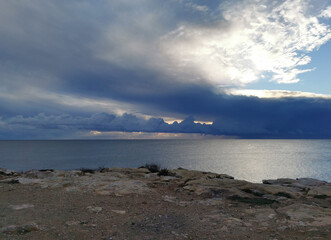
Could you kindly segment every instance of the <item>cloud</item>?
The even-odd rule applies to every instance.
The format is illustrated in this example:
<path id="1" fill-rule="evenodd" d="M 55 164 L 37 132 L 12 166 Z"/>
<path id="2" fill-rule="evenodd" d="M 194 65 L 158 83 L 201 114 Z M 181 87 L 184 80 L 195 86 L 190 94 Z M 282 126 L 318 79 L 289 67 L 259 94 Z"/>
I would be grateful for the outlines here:
<path id="1" fill-rule="evenodd" d="M 49 131 L 53 133 L 58 132 L 55 136 L 73 136 L 78 131 L 88 132 L 93 136 L 97 136 L 105 132 L 123 132 L 168 133 L 197 133 L 204 134 L 211 133 L 210 129 L 210 125 L 198 123 L 194 123 L 194 120 L 191 116 L 180 123 L 176 122 L 169 124 L 160 118 L 153 118 L 147 119 L 130 114 L 117 115 L 104 113 L 100 113 L 89 116 L 74 116 L 66 114 L 58 115 L 51 115 L 39 114 L 34 116 L 26 117 L 20 115 L 13 117 L 2 119 L 0 127 L 0 131 L 6 132 L 6 129 L 18 129 L 24 132 L 24 136 L 28 138 L 29 136 L 25 134 L 30 131 L 30 136 L 41 137 L 45 136 L 45 132 Z"/>
<path id="2" fill-rule="evenodd" d="M 230 95 L 234 95 L 253 96 L 260 98 L 293 98 L 297 97 L 302 98 L 316 98 L 327 99 L 331 99 L 331 95 L 323 94 L 318 94 L 310 92 L 295 91 L 279 90 L 264 90 L 244 89 L 226 89 L 225 92 Z"/>
<path id="3" fill-rule="evenodd" d="M 176 30 L 164 37 L 163 50 L 169 58 L 181 71 L 192 72 L 198 77 L 195 78 L 207 79 L 217 84 L 226 85 L 242 85 L 263 79 L 267 72 L 271 76 L 271 80 L 280 83 L 295 83 L 299 81 L 298 75 L 313 70 L 299 68 L 307 64 L 311 61 L 308 54 L 328 41 L 331 37 L 331 31 L 328 26 L 320 22 L 318 17 L 312 11 L 313 2 L 306 0 L 296 0 L 274 1 L 263 0 L 259 1 L 253 0 L 247 1 L 225 1 L 220 5 L 218 18 L 211 23 L 205 24 L 183 24 Z M 329 7 L 319 16 L 328 17 Z"/>
<path id="4" fill-rule="evenodd" d="M 307 98 L 289 99 L 260 99 L 252 97 L 226 95 L 215 88 L 215 84 L 235 86 L 258 80 L 264 76 L 278 82 L 297 82 L 299 74 L 310 70 L 300 68 L 310 61 L 309 53 L 330 39 L 330 27 L 322 23 L 328 16 L 329 8 L 321 7 L 308 0 L 280 1 L 243 1 L 143 0 L 57 1 L 27 0 L 23 2 L 13 1 L 0 1 L 0 117 L 0 134 L 3 139 L 81 137 L 90 131 L 105 132 L 121 131 L 128 132 L 138 132 L 189 133 L 239 136 L 244 137 L 317 137 L 330 136 L 328 127 L 323 119 L 329 120 L 329 101 L 311 95 Z M 198 120 L 215 122 L 212 126 L 195 123 L 191 117 L 180 123 L 168 124 L 162 118 L 184 119 L 188 116 L 193 116 Z M 319 119 L 313 119 L 314 114 L 323 117 Z"/>
<path id="5" fill-rule="evenodd" d="M 326 42 L 331 36 L 329 27 L 321 22 L 318 17 L 327 17 L 328 8 L 320 7 L 308 0 L 282 1 L 261 0 L 235 1 L 150 1 L 146 0 L 128 1 L 117 0 L 113 1 L 103 0 L 96 2 L 88 0 L 67 2 L 62 0 L 54 1 L 29 0 L 22 3 L 11 1 L 1 1 L 0 6 L 0 49 L 2 53 L 0 57 L 0 75 L 2 85 L 11 85 L 13 81 L 20 86 L 41 86 L 48 91 L 72 91 L 86 87 L 96 88 L 100 85 L 106 84 L 125 92 L 130 86 L 135 85 L 134 90 L 144 90 L 146 85 L 153 85 L 160 90 L 158 83 L 166 85 L 191 82 L 205 84 L 205 82 L 223 85 L 241 85 L 270 76 L 273 81 L 285 83 L 298 82 L 297 75 L 309 71 L 300 67 L 310 62 L 309 53 Z M 16 80 L 5 80 L 8 76 Z M 75 89 L 69 89 L 74 85 Z"/>
<path id="6" fill-rule="evenodd" d="M 209 97 L 189 99 L 190 104 L 182 102 L 173 107 L 172 112 L 177 111 L 183 114 L 194 115 L 200 118 L 207 116 L 214 116 L 213 124 L 205 124 L 197 123 L 193 117 L 188 117 L 179 123 L 175 122 L 171 124 L 167 123 L 161 118 L 145 118 L 130 114 L 119 115 L 104 113 L 89 115 L 72 115 L 68 114 L 54 115 L 41 114 L 30 116 L 24 116 L 20 115 L 1 119 L 0 130 L 2 138 L 11 136 L 11 131 L 16 133 L 15 138 L 68 138 L 76 136 L 85 137 L 88 132 L 91 137 L 108 132 L 135 132 L 158 133 L 187 133 L 204 134 L 219 136 L 234 136 L 242 138 L 331 138 L 331 129 L 330 125 L 331 117 L 331 100 L 318 98 L 276 98 L 262 99 L 254 97 L 238 96 L 232 96 L 220 94 L 214 95 L 209 92 Z M 206 107 L 201 108 L 198 104 Z M 16 134 L 21 132 L 21 136 Z"/>
<path id="7" fill-rule="evenodd" d="M 331 6 L 328 7 L 324 10 L 322 12 L 319 16 L 320 17 L 327 18 L 331 18 Z"/>

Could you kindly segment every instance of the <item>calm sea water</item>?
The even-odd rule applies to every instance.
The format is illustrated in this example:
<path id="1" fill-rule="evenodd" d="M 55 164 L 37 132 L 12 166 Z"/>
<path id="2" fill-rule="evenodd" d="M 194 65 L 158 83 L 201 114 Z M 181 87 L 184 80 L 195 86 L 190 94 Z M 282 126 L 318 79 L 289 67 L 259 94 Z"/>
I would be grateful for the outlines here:
<path id="1" fill-rule="evenodd" d="M 185 167 L 183 168 L 230 174 L 237 179 L 242 179 L 254 182 L 260 182 L 264 179 L 287 177 L 293 178 L 302 177 L 311 177 L 331 182 L 331 140 L 113 140 L 73 141 L 0 141 L 0 167 L 16 170 L 43 169 L 43 168 L 64 169 L 95 168 L 102 166 L 107 167 L 138 167 L 147 163 L 158 163 L 163 167 L 170 168 Z"/>

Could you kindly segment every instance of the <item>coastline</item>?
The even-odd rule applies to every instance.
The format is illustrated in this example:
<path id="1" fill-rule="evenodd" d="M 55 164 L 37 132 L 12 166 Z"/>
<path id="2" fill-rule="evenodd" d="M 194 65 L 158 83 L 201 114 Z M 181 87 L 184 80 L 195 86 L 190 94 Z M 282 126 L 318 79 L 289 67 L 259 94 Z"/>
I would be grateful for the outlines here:
<path id="1" fill-rule="evenodd" d="M 235 179 L 228 175 L 182 169 L 152 172 L 146 168 L 105 168 L 97 170 L 87 169 L 67 171 L 47 169 L 43 170 L 32 170 L 21 173 L 0 168 L 0 239 L 133 239 L 289 239 L 293 238 L 316 239 L 331 239 L 331 183 L 310 178 L 266 180 L 261 183 L 253 183 Z"/>

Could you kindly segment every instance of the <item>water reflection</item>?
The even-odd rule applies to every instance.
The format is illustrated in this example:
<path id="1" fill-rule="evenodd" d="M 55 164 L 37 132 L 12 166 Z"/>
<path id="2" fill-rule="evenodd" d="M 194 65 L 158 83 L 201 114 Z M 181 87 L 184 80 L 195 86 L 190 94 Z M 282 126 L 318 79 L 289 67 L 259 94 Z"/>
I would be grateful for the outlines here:
<path id="1" fill-rule="evenodd" d="M 84 167 L 96 168 L 101 166 L 112 167 L 136 167 L 153 162 L 161 164 L 163 167 L 172 168 L 182 167 L 192 169 L 230 174 L 236 178 L 260 183 L 262 179 L 286 177 L 292 178 L 301 177 L 311 177 L 331 181 L 331 140 L 217 140 L 213 140 L 170 140 L 90 141 L 0 141 L 0 167 L 18 170 L 38 169 L 43 168 L 66 169 L 76 169 Z"/>

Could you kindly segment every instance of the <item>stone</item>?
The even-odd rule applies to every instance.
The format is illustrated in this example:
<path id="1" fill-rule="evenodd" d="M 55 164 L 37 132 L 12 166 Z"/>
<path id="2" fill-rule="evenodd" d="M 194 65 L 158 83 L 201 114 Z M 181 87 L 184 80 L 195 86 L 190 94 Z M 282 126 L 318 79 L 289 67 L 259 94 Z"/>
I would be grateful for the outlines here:
<path id="1" fill-rule="evenodd" d="M 33 179 L 22 177 L 21 178 L 17 178 L 17 179 L 19 182 L 20 183 L 25 185 L 28 184 L 36 184 L 43 185 L 44 181 L 41 179 Z"/>
<path id="2" fill-rule="evenodd" d="M 331 226 L 331 209 L 328 209 L 310 205 L 298 203 L 297 203 L 281 208 L 277 208 L 277 212 L 284 214 L 289 217 L 292 221 L 292 225 L 297 225 L 301 222 L 308 226 Z"/>
<path id="3" fill-rule="evenodd" d="M 127 213 L 126 212 L 125 210 L 111 210 L 112 212 L 123 215 Z"/>
<path id="4" fill-rule="evenodd" d="M 86 184 L 90 185 L 86 187 L 92 190 L 93 189 L 96 191 L 111 191 L 122 195 L 131 194 L 142 194 L 150 192 L 151 190 L 147 185 L 145 182 L 138 180 L 125 179 L 111 182 L 103 181 L 105 182 L 99 182 L 94 185 L 87 182 L 86 183 Z"/>
<path id="5" fill-rule="evenodd" d="M 191 180 L 202 179 L 215 179 L 213 178 L 222 179 L 234 179 L 233 177 L 226 174 L 220 174 L 208 172 L 204 172 L 191 170 L 182 169 L 181 167 L 181 169 L 171 170 L 169 171 L 177 177 L 181 178 L 182 180 L 182 181 L 186 182 Z"/>
<path id="6" fill-rule="evenodd" d="M 280 196 L 290 198 L 297 198 L 302 196 L 302 194 L 300 191 L 300 189 L 291 187 L 287 187 L 279 185 L 260 184 L 256 184 L 255 186 L 255 190 L 258 190 L 265 194 L 272 194 L 278 196 Z"/>
<path id="7" fill-rule="evenodd" d="M 222 226 L 221 231 L 225 232 L 229 232 L 229 230 L 227 226 Z"/>
<path id="8" fill-rule="evenodd" d="M 18 225 L 12 225 L 5 227 L 1 228 L 0 231 L 0 235 L 1 233 L 6 234 L 24 234 L 35 231 L 38 231 L 39 229 L 38 225 L 34 223 L 28 223 L 30 224 Z"/>
<path id="9" fill-rule="evenodd" d="M 283 178 L 279 178 L 281 179 L 271 180 L 263 180 L 263 184 L 276 185 L 289 187 L 296 188 L 300 188 L 298 189 L 304 190 L 308 189 L 312 187 L 321 186 L 326 184 L 326 182 L 311 178 L 299 178 L 295 179 Z"/>
<path id="10" fill-rule="evenodd" d="M 312 189 L 308 191 L 307 195 L 310 196 L 320 197 L 324 196 L 327 197 L 331 197 L 331 185 L 323 185 L 325 186 L 321 186 L 313 188 Z"/>
<path id="11" fill-rule="evenodd" d="M 276 185 L 289 185 L 295 183 L 296 181 L 295 179 L 285 178 L 281 178 L 277 179 L 273 179 L 263 180 L 263 184 Z"/>
<path id="12" fill-rule="evenodd" d="M 65 224 L 67 226 L 75 226 L 80 224 L 82 222 L 78 221 L 66 221 Z"/>
<path id="13" fill-rule="evenodd" d="M 87 208 L 90 213 L 99 213 L 103 210 L 102 207 L 90 206 L 87 207 Z"/>
<path id="14" fill-rule="evenodd" d="M 263 222 L 269 221 L 275 218 L 276 217 L 276 213 L 273 209 L 269 208 L 265 208 L 267 209 L 257 209 L 255 213 L 255 217 L 258 221 Z"/>
<path id="15" fill-rule="evenodd" d="M 181 201 L 179 200 L 175 197 L 170 196 L 166 195 L 164 196 L 162 196 L 163 201 L 173 203 L 179 206 L 186 207 L 184 206 L 192 205 L 193 203 L 189 201 Z"/>
<path id="16" fill-rule="evenodd" d="M 29 178 L 34 178 L 41 179 L 48 178 L 52 178 L 56 177 L 54 170 L 31 170 L 29 171 L 28 171 L 24 173 L 24 177 Z"/>
<path id="17" fill-rule="evenodd" d="M 244 224 L 242 220 L 234 217 L 230 217 L 226 219 L 225 218 L 225 222 L 226 222 L 228 226 L 233 227 L 243 226 Z"/>
<path id="18" fill-rule="evenodd" d="M 171 197 L 173 196 L 164 195 L 166 196 L 162 196 L 163 201 L 167 202 L 176 203 L 177 201 L 176 197 Z"/>
<path id="19" fill-rule="evenodd" d="M 32 204 L 23 204 L 19 205 L 10 205 L 10 209 L 11 208 L 14 210 L 20 210 L 29 208 L 33 208 L 35 206 Z"/>
<path id="20" fill-rule="evenodd" d="M 19 173 L 15 171 L 2 168 L 0 168 L 0 175 L 7 176 L 18 176 L 19 174 Z"/>
<path id="21" fill-rule="evenodd" d="M 299 184 L 300 184 L 307 187 L 317 186 L 321 186 L 326 184 L 327 182 L 311 178 L 298 178 L 296 183 Z"/>

